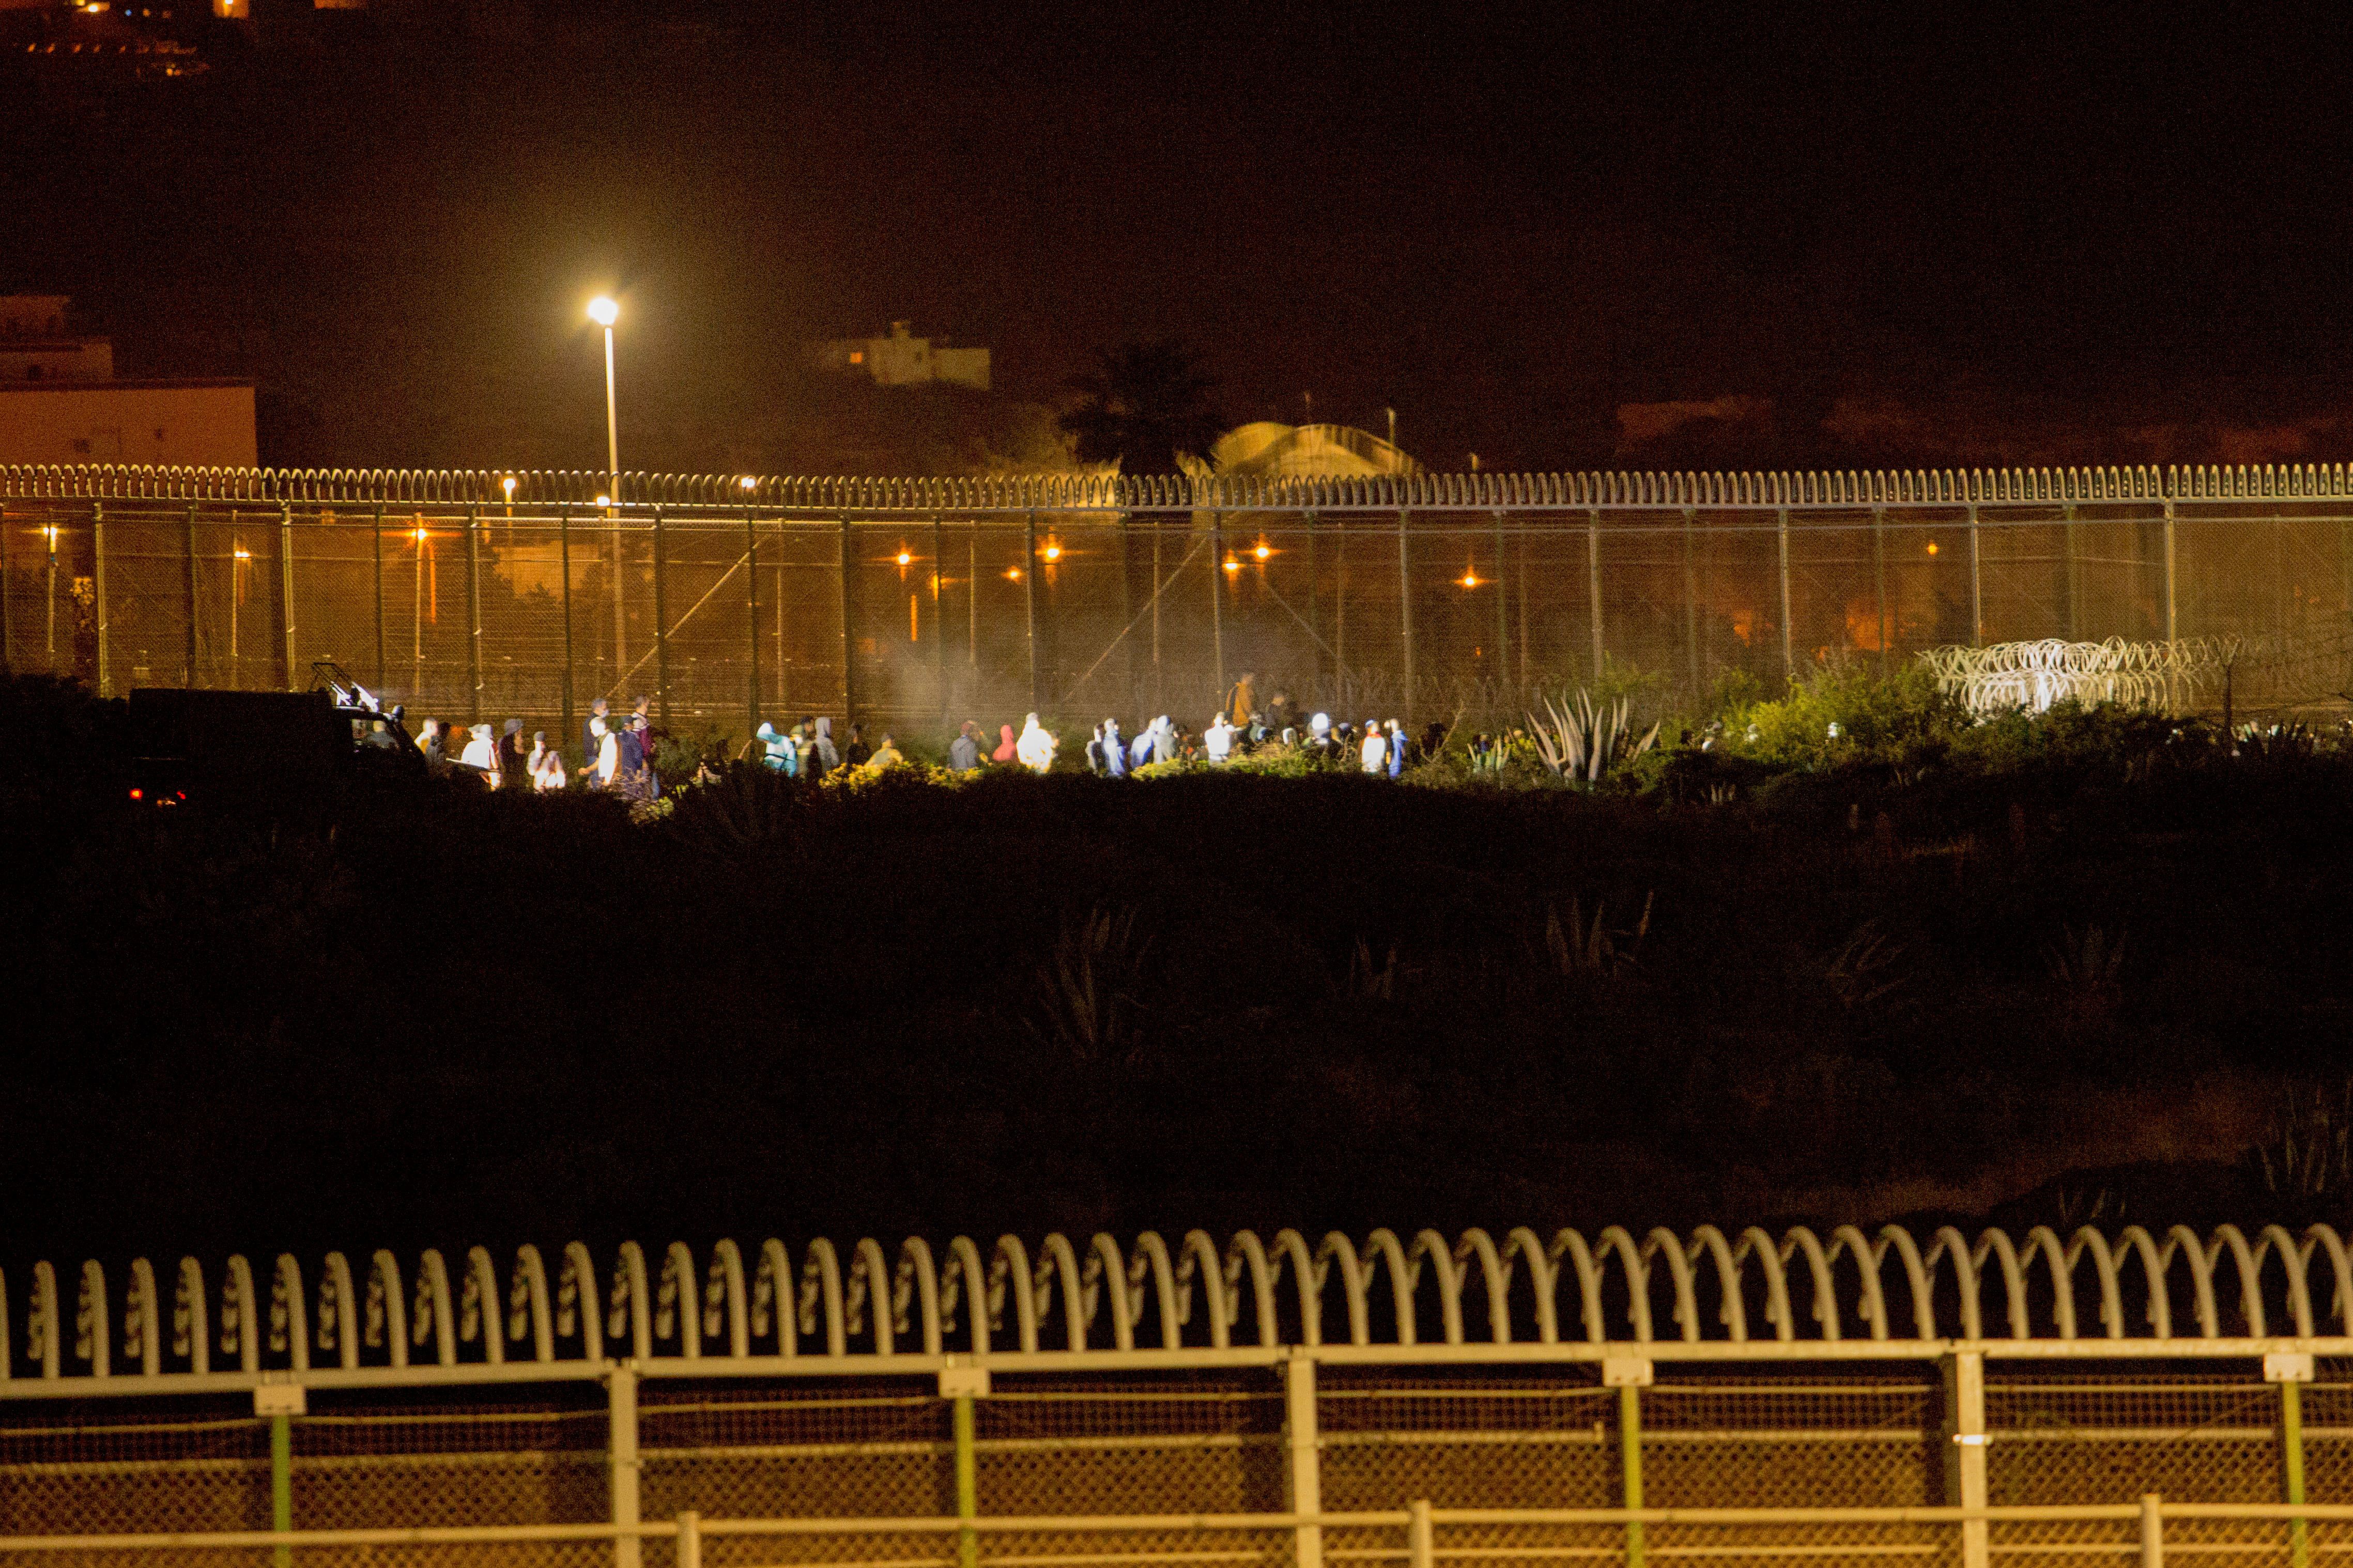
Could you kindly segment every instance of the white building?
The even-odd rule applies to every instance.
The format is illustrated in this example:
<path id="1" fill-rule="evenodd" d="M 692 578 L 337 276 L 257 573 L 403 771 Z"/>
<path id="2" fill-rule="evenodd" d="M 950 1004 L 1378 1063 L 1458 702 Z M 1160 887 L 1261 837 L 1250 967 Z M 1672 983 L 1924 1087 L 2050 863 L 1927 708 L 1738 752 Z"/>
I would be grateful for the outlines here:
<path id="1" fill-rule="evenodd" d="M 831 340 L 817 345 L 813 358 L 819 368 L 839 373 L 869 374 L 876 384 L 890 386 L 947 383 L 987 392 L 990 387 L 990 351 L 985 347 L 951 347 L 943 341 L 912 336 L 912 322 L 898 320 L 881 337 Z"/>
<path id="2" fill-rule="evenodd" d="M 65 296 L 0 296 L 0 463 L 63 464 L 122 463 L 252 468 L 257 460 L 254 386 L 248 381 L 172 379 L 119 380 L 115 376 L 110 339 L 72 334 L 67 328 L 69 301 Z"/>

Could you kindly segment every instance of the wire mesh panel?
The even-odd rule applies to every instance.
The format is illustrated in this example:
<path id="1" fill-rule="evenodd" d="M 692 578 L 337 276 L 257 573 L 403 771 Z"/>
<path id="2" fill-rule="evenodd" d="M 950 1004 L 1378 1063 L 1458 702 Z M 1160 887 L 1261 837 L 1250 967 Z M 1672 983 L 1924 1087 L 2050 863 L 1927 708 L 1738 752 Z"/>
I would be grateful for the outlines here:
<path id="1" fill-rule="evenodd" d="M 1280 1511 L 1286 1504 L 1282 1441 L 1282 1398 L 1272 1379 L 1262 1373 L 1240 1376 L 1186 1373 L 1099 1382 L 1005 1377 L 978 1406 L 977 1467 L 981 1509 L 986 1512 L 1010 1515 L 1061 1513 L 1166 1513 Z"/>
<path id="2" fill-rule="evenodd" d="M 1419 1499 L 1448 1508 L 1617 1507 L 1622 1500 L 1616 1420 L 1617 1391 L 1603 1389 L 1588 1368 L 1564 1368 L 1545 1374 L 1513 1378 L 1438 1373 L 1324 1371 L 1318 1392 L 1324 1507 L 1338 1511 L 1398 1508 Z"/>
<path id="3" fill-rule="evenodd" d="M 249 1400 L 142 1401 L 137 1408 L 74 1402 L 10 1409 L 0 1421 L 0 1532 L 14 1534 L 221 1531 L 268 1528 L 270 1520 L 268 1425 L 252 1417 Z"/>
<path id="4" fill-rule="evenodd" d="M 2031 1375 L 1989 1378 L 1986 1394 L 1989 1500 L 1995 1504 L 2128 1503 L 2151 1491 L 2179 1501 L 2275 1502 L 2284 1497 L 2279 1455 L 2280 1387 L 2235 1375 L 2073 1373 L 2037 1371 Z"/>
<path id="5" fill-rule="evenodd" d="M 643 1510 L 649 1518 L 691 1509 L 714 1517 L 921 1517 L 955 1511 L 949 1408 L 926 1380 L 802 1380 L 783 1385 L 670 1384 L 646 1391 L 639 1405 Z"/>
<path id="6" fill-rule="evenodd" d="M 1707 1373 L 1665 1379 L 1641 1392 L 1645 1503 L 1658 1507 L 1895 1507 L 1940 1502 L 1942 1467 L 1941 1396 L 1936 1385 L 1906 1379 L 1757 1377 Z"/>

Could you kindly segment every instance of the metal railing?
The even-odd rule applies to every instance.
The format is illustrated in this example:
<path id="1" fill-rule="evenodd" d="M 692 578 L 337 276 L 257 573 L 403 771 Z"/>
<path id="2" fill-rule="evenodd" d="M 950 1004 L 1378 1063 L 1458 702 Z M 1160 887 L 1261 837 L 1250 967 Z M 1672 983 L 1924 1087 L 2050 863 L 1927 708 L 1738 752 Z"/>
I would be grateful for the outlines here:
<path id="1" fill-rule="evenodd" d="M 2138 1558 L 2142 1568 L 2160 1568 L 2169 1556 L 2294 1564 L 2353 1552 L 2353 1505 L 2180 1503 L 2152 1492 L 2121 1504 L 1894 1508 L 1445 1509 L 1418 1499 L 1398 1509 L 1288 1512 L 756 1519 L 705 1518 L 694 1511 L 637 1524 L 415 1527 L 252 1531 L 0 1535 L 0 1554 L 207 1558 L 267 1552 L 280 1563 L 385 1548 L 442 1548 L 436 1561 L 498 1562 L 501 1548 L 556 1544 L 603 1545 L 617 1568 L 628 1568 L 647 1542 L 667 1544 L 673 1568 L 702 1568 L 711 1551 L 732 1542 L 796 1543 L 817 1562 L 908 1568 L 968 1568 L 979 1562 L 1017 1568 L 1064 1568 L 1118 1562 L 1246 1563 L 1402 1562 L 1413 1568 L 1434 1568 L 1438 1562 L 1617 1561 L 1640 1568 L 1651 1558 L 1735 1561 L 1932 1561 L 1979 1568 L 1995 1560 Z M 1327 1547 L 1326 1532 L 1351 1544 Z"/>

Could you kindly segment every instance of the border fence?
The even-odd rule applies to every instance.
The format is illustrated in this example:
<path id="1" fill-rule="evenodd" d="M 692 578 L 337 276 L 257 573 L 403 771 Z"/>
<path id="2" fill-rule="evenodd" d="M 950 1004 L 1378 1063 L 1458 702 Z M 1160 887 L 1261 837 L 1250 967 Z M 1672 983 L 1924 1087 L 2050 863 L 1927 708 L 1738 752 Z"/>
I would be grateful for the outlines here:
<path id="1" fill-rule="evenodd" d="M 2037 642 L 2305 646 L 2302 656 L 2249 660 L 2232 695 L 2241 710 L 2337 700 L 2353 681 L 2353 477 L 2345 467 L 1767 474 L 1453 475 L 1282 480 L 1041 477 L 920 480 L 624 474 L 547 473 L 0 468 L 0 647 L 10 668 L 77 674 L 111 695 L 146 684 L 288 689 L 327 658 L 423 717 L 531 720 L 573 736 L 592 699 L 655 698 L 671 730 L 745 735 L 758 722 L 821 711 L 932 735 L 965 718 L 1207 716 L 1238 678 L 1337 716 L 1514 722 L 1541 692 L 1641 674 L 1694 693 L 1736 674 L 1771 692 L 1830 658 L 1891 667 L 1925 650 Z M 2221 706 L 2221 691 L 2170 691 L 2178 704 Z"/>
<path id="2" fill-rule="evenodd" d="M 1440 1234 L 1160 1236 L 903 1244 L 619 1247 L 607 1275 L 578 1242 L 550 1259 L 524 1246 L 502 1269 L 488 1251 L 320 1261 L 131 1263 L 115 1277 L 94 1259 L 64 1282 L 47 1262 L 0 1286 L 0 1553 L 35 1544 L 180 1568 L 259 1552 L 251 1533 L 377 1531 L 379 1538 L 294 1537 L 304 1561 L 429 1563 L 449 1554 L 397 1531 L 497 1525 L 508 1532 L 440 1546 L 542 1568 L 743 1568 L 781 1561 L 912 1564 L 1173 1562 L 1320 1565 L 1328 1561 L 1692 1557 L 2106 1561 L 2146 1542 L 2151 1493 L 2175 1510 L 2180 1551 L 2303 1567 L 2353 1545 L 2353 1258 L 2331 1228 L 1960 1233 L 1762 1231 Z"/>

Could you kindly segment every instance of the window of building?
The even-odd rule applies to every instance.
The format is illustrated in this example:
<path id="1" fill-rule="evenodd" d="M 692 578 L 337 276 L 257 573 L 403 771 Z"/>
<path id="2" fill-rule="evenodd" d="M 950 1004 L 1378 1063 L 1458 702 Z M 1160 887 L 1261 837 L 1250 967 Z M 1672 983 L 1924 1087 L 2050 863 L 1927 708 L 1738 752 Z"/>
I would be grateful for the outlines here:
<path id="1" fill-rule="evenodd" d="M 862 351 L 852 351 L 849 356 L 849 362 L 852 364 L 860 364 L 864 363 L 865 356 Z"/>

